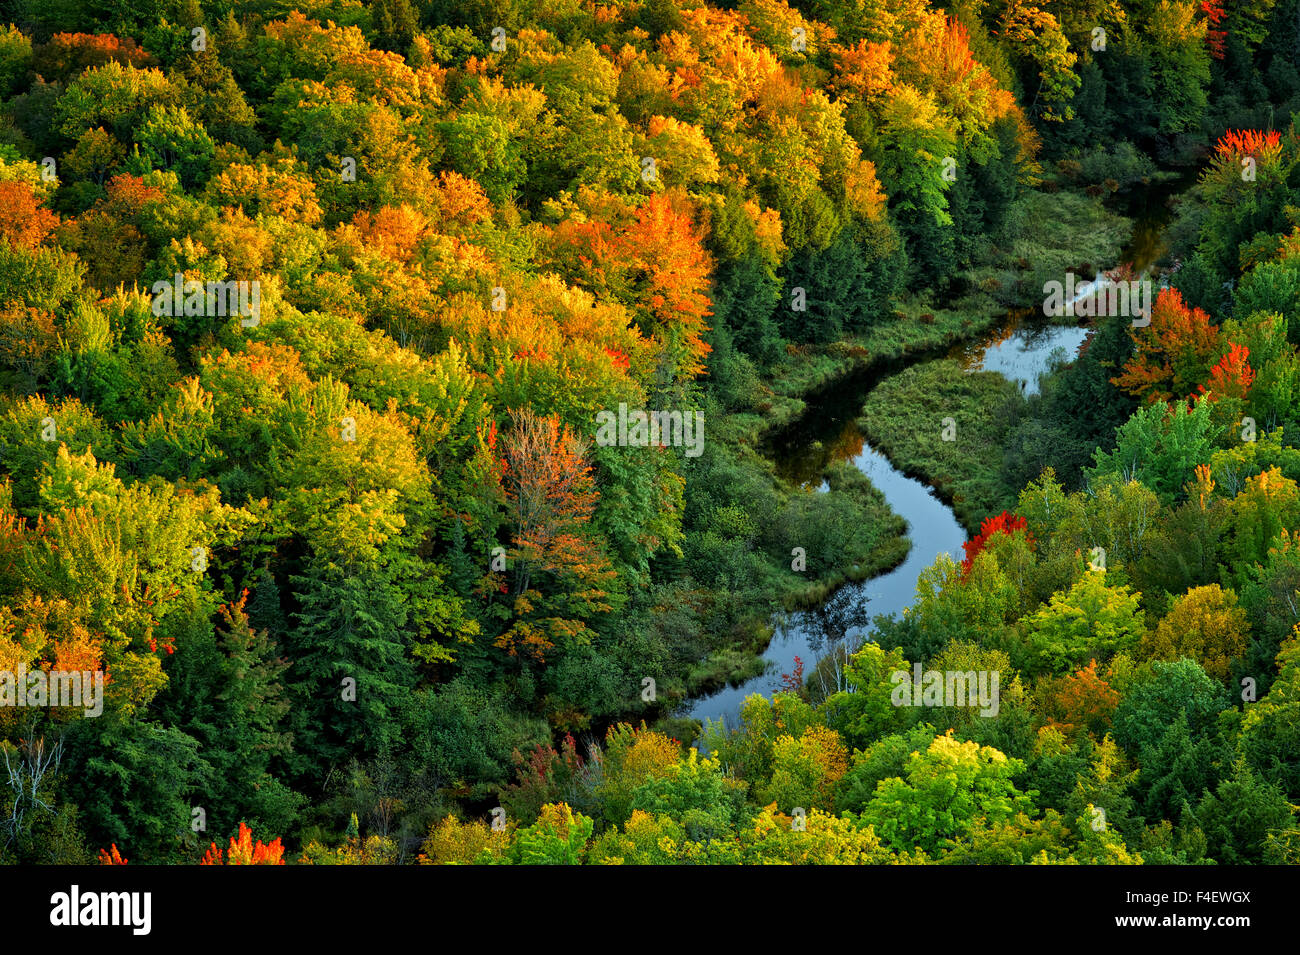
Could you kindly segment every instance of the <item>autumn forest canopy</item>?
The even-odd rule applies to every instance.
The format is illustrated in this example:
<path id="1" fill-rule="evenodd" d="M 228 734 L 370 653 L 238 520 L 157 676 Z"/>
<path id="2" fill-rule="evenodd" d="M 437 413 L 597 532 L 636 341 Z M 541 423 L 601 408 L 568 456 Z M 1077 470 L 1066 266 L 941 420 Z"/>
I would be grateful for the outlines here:
<path id="1" fill-rule="evenodd" d="M 8 863 L 335 864 L 1031 863 L 1300 864 L 1300 134 L 1300 0 L 302 0 L 0 0 L 0 751 L 0 860 Z M 1031 388 L 957 360 L 954 349 L 998 339 L 1010 316 L 1025 326 L 1087 329 Z M 960 553 L 939 554 L 853 459 L 868 445 L 938 495 L 968 537 Z M 1044 312 L 1046 284 L 1152 285 L 1144 313 Z M 796 613 L 821 621 L 824 651 L 785 674 L 763 672 L 774 623 Z M 916 552 L 927 559 L 898 614 L 849 598 Z M 691 708 L 725 686 L 758 686 L 727 720 L 697 718 Z M 930 672 L 978 677 L 981 706 L 954 697 Z M 835 396 L 851 410 L 835 436 L 818 430 Z"/>

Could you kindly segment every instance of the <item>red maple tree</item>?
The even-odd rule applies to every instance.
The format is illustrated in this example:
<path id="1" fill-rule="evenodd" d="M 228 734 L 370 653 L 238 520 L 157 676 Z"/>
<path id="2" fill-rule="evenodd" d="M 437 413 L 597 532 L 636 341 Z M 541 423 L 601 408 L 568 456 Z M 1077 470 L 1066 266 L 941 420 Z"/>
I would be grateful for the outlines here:
<path id="1" fill-rule="evenodd" d="M 799 693 L 804 687 L 804 661 L 797 654 L 794 658 L 793 673 L 783 673 L 781 677 L 779 692 L 786 692 Z"/>
<path id="2" fill-rule="evenodd" d="M 1248 363 L 1249 349 L 1235 343 L 1230 343 L 1229 350 L 1211 370 L 1208 387 L 1204 384 L 1199 386 L 1200 393 L 1208 395 L 1212 401 L 1226 397 L 1244 400 L 1256 377 L 1255 372 Z"/>
<path id="3" fill-rule="evenodd" d="M 1276 149 L 1280 147 L 1280 134 L 1276 131 L 1248 130 L 1228 130 L 1216 144 L 1216 151 L 1220 156 L 1243 155 L 1256 155 Z"/>
<path id="4" fill-rule="evenodd" d="M 128 864 L 128 860 L 122 857 L 115 843 L 112 843 L 110 850 L 99 849 L 97 854 L 100 865 L 124 865 Z"/>
<path id="5" fill-rule="evenodd" d="M 980 534 L 962 545 L 966 555 L 961 564 L 963 575 L 969 573 L 975 559 L 985 548 L 990 538 L 997 534 L 1011 535 L 1018 531 L 1027 529 L 1027 520 L 1004 510 L 1001 514 L 986 519 L 982 522 Z"/>
<path id="6" fill-rule="evenodd" d="M 1215 29 L 1226 16 L 1219 0 L 1202 0 L 1198 7 L 1205 16 L 1207 24 L 1206 42 L 1214 59 L 1225 59 L 1225 49 L 1226 31 Z"/>
<path id="7" fill-rule="evenodd" d="M 264 844 L 259 840 L 253 841 L 250 829 L 241 820 L 238 837 L 231 837 L 229 849 L 225 856 L 224 864 L 222 851 L 214 841 L 199 865 L 283 865 L 283 847 L 279 836 L 269 844 Z"/>

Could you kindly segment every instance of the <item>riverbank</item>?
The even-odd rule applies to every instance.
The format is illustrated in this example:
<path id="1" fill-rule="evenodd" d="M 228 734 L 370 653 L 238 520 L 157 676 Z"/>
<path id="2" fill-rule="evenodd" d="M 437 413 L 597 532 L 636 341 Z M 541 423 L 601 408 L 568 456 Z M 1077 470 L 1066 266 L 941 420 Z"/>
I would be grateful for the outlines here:
<path id="1" fill-rule="evenodd" d="M 858 422 L 868 440 L 904 473 L 931 486 L 942 501 L 951 506 L 967 534 L 976 534 L 983 519 L 1014 505 L 1016 492 L 1001 480 L 1005 441 L 1029 407 L 1018 385 L 995 371 L 967 371 L 957 360 L 945 359 L 915 366 L 885 380 L 868 395 Z"/>
<path id="2" fill-rule="evenodd" d="M 988 511 L 1006 499 L 992 474 L 1002 461 L 1001 444 L 1025 404 L 1017 385 L 992 372 L 971 376 L 959 367 L 945 373 L 952 405 L 966 418 L 964 439 L 932 460 L 918 451 L 932 422 L 936 441 L 943 418 L 924 393 L 910 394 L 906 377 L 872 407 L 920 400 L 904 412 L 902 433 L 890 436 L 887 414 L 865 428 L 860 420 L 867 400 L 882 383 L 960 352 L 980 355 L 1005 342 L 1019 325 L 1008 313 L 1008 303 L 1040 310 L 1044 270 L 1019 253 L 1033 253 L 1052 267 L 1088 275 L 1095 262 L 1109 262 L 1117 255 L 1132 224 L 1094 200 L 1072 193 L 1032 193 L 1021 200 L 1006 232 L 1004 246 L 989 250 L 983 275 L 968 274 L 965 295 L 943 307 L 933 308 L 930 298 L 914 296 L 899 302 L 892 321 L 826 347 L 791 347 L 762 380 L 762 397 L 749 409 L 729 414 L 724 433 L 740 459 L 758 455 L 775 465 L 775 476 L 787 493 L 808 493 L 807 513 L 813 517 L 829 506 L 830 474 L 846 467 L 863 475 L 861 492 L 885 482 L 895 493 L 885 495 L 886 509 L 898 529 L 896 537 L 877 540 L 877 549 L 866 559 L 846 560 L 842 553 L 800 589 L 783 591 L 777 622 L 756 622 L 746 645 L 718 648 L 692 672 L 690 719 L 734 718 L 745 695 L 775 689 L 772 673 L 790 673 L 815 650 L 818 606 L 842 591 L 871 605 L 871 613 L 898 614 L 914 600 L 916 576 L 942 552 L 960 554 L 960 545 Z M 1062 240 L 1048 250 L 1033 241 L 1051 212 L 1081 225 L 1074 247 Z M 761 650 L 765 666 L 758 673 L 745 657 L 746 649 Z M 915 372 L 923 386 L 931 376 Z M 971 417 L 971 400 L 981 411 Z"/>

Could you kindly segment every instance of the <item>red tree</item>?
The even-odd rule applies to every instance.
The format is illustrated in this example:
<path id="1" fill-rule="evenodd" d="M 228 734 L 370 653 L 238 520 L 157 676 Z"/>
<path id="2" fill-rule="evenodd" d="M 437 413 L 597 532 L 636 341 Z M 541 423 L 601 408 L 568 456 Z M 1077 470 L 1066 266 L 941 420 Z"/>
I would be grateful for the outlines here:
<path id="1" fill-rule="evenodd" d="M 1207 23 L 1207 32 L 1206 41 L 1212 55 L 1215 59 L 1224 59 L 1225 49 L 1226 31 L 1215 29 L 1225 17 L 1225 13 L 1220 4 L 1220 0 L 1202 0 L 1199 6 L 1200 11 L 1205 15 Z"/>
<path id="2" fill-rule="evenodd" d="M 1211 370 L 1208 388 L 1204 383 L 1199 388 L 1200 393 L 1209 395 L 1212 401 L 1226 397 L 1244 400 L 1255 378 L 1255 372 L 1248 363 L 1249 352 L 1248 348 L 1231 342 L 1229 350 Z"/>
<path id="3" fill-rule="evenodd" d="M 800 693 L 804 687 L 804 663 L 801 657 L 795 655 L 793 673 L 782 673 L 779 692 Z"/>
<path id="4" fill-rule="evenodd" d="M 975 559 L 985 548 L 990 538 L 997 534 L 1011 534 L 1027 528 L 1027 521 L 1023 518 L 1006 511 L 998 515 L 985 519 L 981 526 L 981 532 L 973 539 L 964 543 L 963 548 L 966 555 L 961 565 L 964 574 L 969 572 Z"/>
<path id="5" fill-rule="evenodd" d="M 1216 151 L 1220 157 L 1230 157 L 1240 155 L 1250 155 L 1254 156 L 1280 148 L 1280 134 L 1276 131 L 1249 130 L 1228 130 L 1216 144 Z"/>
<path id="6" fill-rule="evenodd" d="M 269 844 L 264 844 L 259 840 L 253 841 L 250 829 L 241 820 L 238 837 L 230 837 L 230 845 L 223 864 L 223 851 L 213 842 L 200 864 L 205 865 L 283 865 L 283 847 L 278 837 Z"/>
<path id="7" fill-rule="evenodd" d="M 523 650 L 541 660 L 558 638 L 581 639 L 590 633 L 582 621 L 588 614 L 609 611 L 605 589 L 615 574 L 591 525 L 599 495 L 587 456 L 589 445 L 585 439 L 571 432 L 556 416 L 543 417 L 526 409 L 511 411 L 512 427 L 501 440 L 503 484 L 511 518 L 513 542 L 508 558 L 514 573 L 512 625 L 495 643 L 514 657 Z"/>

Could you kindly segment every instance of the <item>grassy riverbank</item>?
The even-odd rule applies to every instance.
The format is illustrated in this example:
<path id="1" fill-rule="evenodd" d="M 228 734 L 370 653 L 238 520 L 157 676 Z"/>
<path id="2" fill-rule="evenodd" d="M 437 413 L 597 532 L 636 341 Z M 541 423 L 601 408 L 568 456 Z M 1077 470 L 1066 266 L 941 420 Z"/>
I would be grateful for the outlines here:
<path id="1" fill-rule="evenodd" d="M 1015 504 L 1015 492 L 1001 480 L 1006 440 L 1028 406 L 1016 385 L 995 372 L 968 372 L 956 360 L 941 360 L 914 366 L 880 383 L 867 397 L 859 423 L 870 442 L 887 456 L 900 470 L 931 485 L 945 502 L 949 503 L 966 531 L 976 533 L 981 520 Z"/>
<path id="2" fill-rule="evenodd" d="M 1091 279 L 1097 271 L 1115 267 L 1132 232 L 1132 221 L 1111 211 L 1098 200 L 1074 192 L 1028 192 L 1013 204 L 999 235 L 996 251 L 989 260 L 966 273 L 970 282 L 1006 309 L 1042 306 L 1043 286 L 1046 281 L 1063 281 L 1067 271 Z"/>

